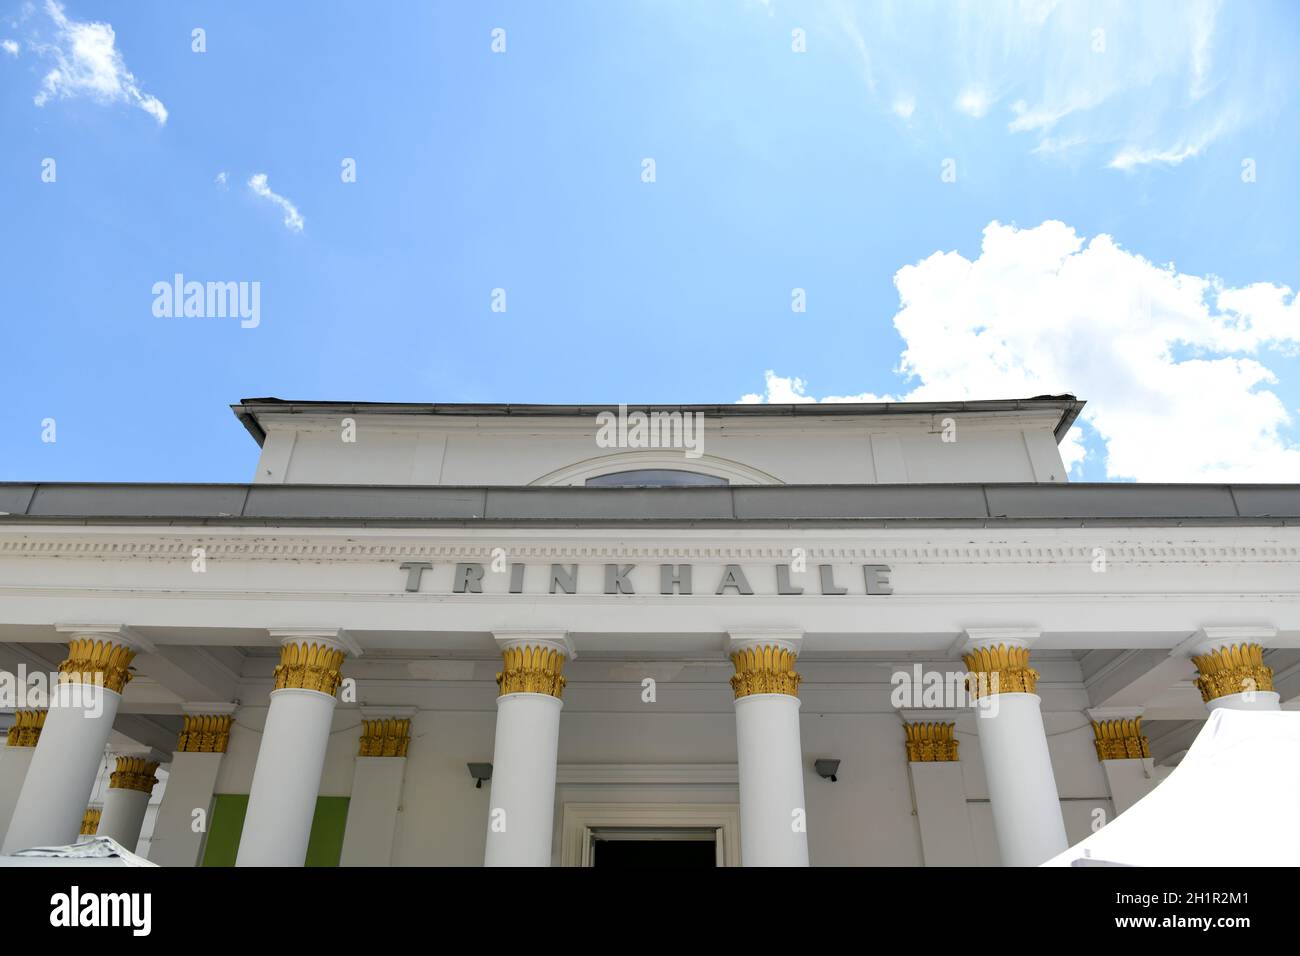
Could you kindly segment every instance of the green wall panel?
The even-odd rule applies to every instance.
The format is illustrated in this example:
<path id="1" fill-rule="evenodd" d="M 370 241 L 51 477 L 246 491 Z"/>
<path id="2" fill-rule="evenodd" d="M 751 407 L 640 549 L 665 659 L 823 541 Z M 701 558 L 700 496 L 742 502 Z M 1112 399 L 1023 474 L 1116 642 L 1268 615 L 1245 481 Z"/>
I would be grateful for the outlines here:
<path id="1" fill-rule="evenodd" d="M 234 867 L 248 803 L 248 794 L 217 794 L 215 798 L 202 864 L 206 867 Z M 317 797 L 305 866 L 331 867 L 339 864 L 350 797 Z"/>

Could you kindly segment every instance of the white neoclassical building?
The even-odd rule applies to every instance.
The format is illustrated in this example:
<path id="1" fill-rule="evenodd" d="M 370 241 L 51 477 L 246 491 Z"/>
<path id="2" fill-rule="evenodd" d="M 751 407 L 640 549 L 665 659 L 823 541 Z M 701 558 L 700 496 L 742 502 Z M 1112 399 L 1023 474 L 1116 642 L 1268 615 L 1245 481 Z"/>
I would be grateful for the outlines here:
<path id="1" fill-rule="evenodd" d="M 1023 865 L 1040 863 L 1103 825 L 1161 782 L 1214 708 L 1289 709 L 1300 697 L 1300 486 L 1069 484 L 1057 445 L 1083 406 L 1070 395 L 1019 400 L 897 404 L 594 407 L 243 401 L 233 411 L 262 450 L 250 484 L 0 484 L 0 780 L 3 852 L 105 833 L 163 865 Z"/>

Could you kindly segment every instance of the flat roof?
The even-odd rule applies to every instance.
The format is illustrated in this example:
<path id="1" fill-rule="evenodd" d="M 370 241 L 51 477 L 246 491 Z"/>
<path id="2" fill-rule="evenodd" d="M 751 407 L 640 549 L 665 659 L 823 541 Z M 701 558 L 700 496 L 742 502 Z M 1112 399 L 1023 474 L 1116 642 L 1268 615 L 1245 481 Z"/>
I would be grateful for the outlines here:
<path id="1" fill-rule="evenodd" d="M 1058 410 L 1059 418 L 1053 432 L 1059 443 L 1087 403 L 1068 393 L 1019 399 L 940 402 L 825 403 L 818 402 L 775 404 L 680 404 L 676 405 L 624 404 L 629 412 L 640 411 L 646 413 L 699 412 L 708 417 L 818 417 L 1010 412 L 1032 410 Z M 545 404 L 409 403 L 302 401 L 266 397 L 244 399 L 230 408 L 261 446 L 265 439 L 265 431 L 259 420 L 259 414 L 390 415 L 484 417 L 593 417 L 602 412 L 617 410 L 621 404 Z"/>
<path id="2" fill-rule="evenodd" d="M 378 486 L 372 485 L 0 483 L 0 526 L 29 524 L 236 526 L 585 526 L 756 527 L 812 524 L 849 527 L 994 526 L 1300 526 L 1300 485 L 1254 484 L 1007 483 L 749 486 L 657 488 L 593 488 L 577 486 Z"/>

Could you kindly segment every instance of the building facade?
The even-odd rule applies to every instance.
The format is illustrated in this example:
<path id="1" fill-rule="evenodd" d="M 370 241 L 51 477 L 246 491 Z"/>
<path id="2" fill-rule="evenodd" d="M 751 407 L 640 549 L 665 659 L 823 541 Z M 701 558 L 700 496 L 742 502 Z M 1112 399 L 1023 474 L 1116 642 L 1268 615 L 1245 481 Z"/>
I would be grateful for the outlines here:
<path id="1" fill-rule="evenodd" d="M 1083 406 L 1070 395 L 1021 400 L 919 404 L 644 406 L 397 405 L 246 400 L 233 409 L 262 451 L 247 485 L 0 484 L 0 651 L 8 745 L 0 749 L 0 825 L 5 852 L 105 833 L 163 865 L 638 865 L 669 862 L 732 865 L 1035 865 L 1075 843 L 1159 785 L 1214 708 L 1291 709 L 1300 697 L 1300 486 L 1070 484 L 1057 446 Z"/>

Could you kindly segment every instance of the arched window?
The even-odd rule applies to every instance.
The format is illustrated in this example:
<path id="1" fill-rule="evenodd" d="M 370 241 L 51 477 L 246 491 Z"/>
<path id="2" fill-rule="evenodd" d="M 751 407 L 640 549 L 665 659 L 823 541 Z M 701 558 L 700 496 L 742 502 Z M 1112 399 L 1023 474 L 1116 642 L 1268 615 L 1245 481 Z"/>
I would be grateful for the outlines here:
<path id="1" fill-rule="evenodd" d="M 653 469 L 637 469 L 614 472 L 587 478 L 584 484 L 589 487 L 678 487 L 701 486 L 728 486 L 729 482 L 727 478 L 698 472 L 676 469 L 655 468 Z"/>

